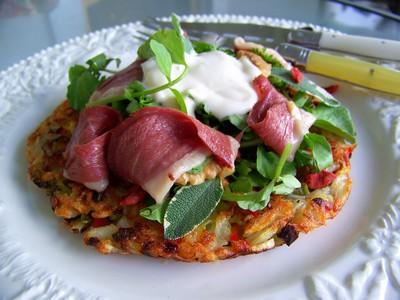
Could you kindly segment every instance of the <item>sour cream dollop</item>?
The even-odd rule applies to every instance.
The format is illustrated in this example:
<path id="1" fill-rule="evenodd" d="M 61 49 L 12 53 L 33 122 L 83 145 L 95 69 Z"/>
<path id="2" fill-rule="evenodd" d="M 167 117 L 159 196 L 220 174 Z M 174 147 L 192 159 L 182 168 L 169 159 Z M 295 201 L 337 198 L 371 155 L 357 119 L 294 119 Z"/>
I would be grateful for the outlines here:
<path id="1" fill-rule="evenodd" d="M 221 51 L 212 51 L 194 55 L 187 55 L 186 58 L 189 68 L 188 74 L 179 82 L 172 87 L 180 91 L 184 96 L 188 114 L 194 115 L 195 108 L 200 102 L 204 104 L 208 112 L 221 120 L 230 115 L 243 115 L 250 111 L 257 100 L 257 95 L 252 86 L 252 80 L 262 73 L 257 67 L 253 65 L 247 57 L 237 59 Z M 154 58 L 148 60 L 142 64 L 143 74 L 143 83 L 148 88 L 154 88 L 167 83 L 167 79 L 160 71 Z M 167 89 L 154 94 L 155 100 L 163 106 L 172 107 L 177 107 L 176 101 L 174 95 Z M 175 79 L 185 70 L 183 65 L 173 64 L 170 78 Z"/>

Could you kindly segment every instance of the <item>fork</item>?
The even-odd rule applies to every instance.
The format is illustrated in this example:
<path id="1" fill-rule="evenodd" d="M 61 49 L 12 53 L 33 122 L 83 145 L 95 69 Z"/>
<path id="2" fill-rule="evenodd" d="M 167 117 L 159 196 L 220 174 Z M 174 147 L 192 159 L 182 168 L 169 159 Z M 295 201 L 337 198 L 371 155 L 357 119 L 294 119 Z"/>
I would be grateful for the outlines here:
<path id="1" fill-rule="evenodd" d="M 213 44 L 217 46 L 232 46 L 235 38 L 237 37 L 237 35 L 231 34 L 227 34 L 221 35 L 214 32 L 203 31 L 199 31 L 191 30 L 189 36 L 191 40 L 197 41 L 201 41 Z M 165 25 L 164 23 L 160 23 L 157 19 L 153 18 L 148 18 L 141 22 L 142 30 L 137 30 L 132 36 L 142 42 L 147 40 L 150 36 L 158 30 L 164 28 L 172 28 L 172 26 Z M 244 37 L 251 42 L 252 38 L 253 37 L 248 36 Z"/>

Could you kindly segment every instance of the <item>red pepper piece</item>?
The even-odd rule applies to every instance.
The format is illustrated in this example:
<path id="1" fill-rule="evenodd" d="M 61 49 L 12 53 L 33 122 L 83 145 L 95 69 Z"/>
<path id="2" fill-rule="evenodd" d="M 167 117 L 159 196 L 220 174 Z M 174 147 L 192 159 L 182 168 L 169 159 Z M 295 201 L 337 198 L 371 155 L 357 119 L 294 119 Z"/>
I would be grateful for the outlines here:
<path id="1" fill-rule="evenodd" d="M 324 170 L 318 173 L 314 173 L 306 175 L 305 181 L 309 188 L 314 189 L 319 189 L 330 185 L 336 177 L 334 173 Z"/>
<path id="2" fill-rule="evenodd" d="M 128 195 L 123 199 L 120 201 L 120 205 L 122 206 L 135 205 L 145 199 L 146 193 L 139 185 L 134 185 L 134 186 L 130 188 Z"/>
<path id="3" fill-rule="evenodd" d="M 296 67 L 294 67 L 291 69 L 291 73 L 292 79 L 295 81 L 293 82 L 300 83 L 303 79 L 303 75 L 301 71 Z"/>
<path id="4" fill-rule="evenodd" d="M 91 225 L 92 227 L 96 228 L 105 226 L 110 224 L 111 222 L 106 218 L 93 218 Z"/>
<path id="5" fill-rule="evenodd" d="M 339 89 L 339 85 L 335 84 L 333 85 L 331 85 L 324 88 L 325 90 L 331 94 L 332 94 L 336 93 Z"/>
<path id="6" fill-rule="evenodd" d="M 232 226 L 231 228 L 230 241 L 237 241 L 239 240 L 239 236 L 237 227 L 236 226 Z"/>

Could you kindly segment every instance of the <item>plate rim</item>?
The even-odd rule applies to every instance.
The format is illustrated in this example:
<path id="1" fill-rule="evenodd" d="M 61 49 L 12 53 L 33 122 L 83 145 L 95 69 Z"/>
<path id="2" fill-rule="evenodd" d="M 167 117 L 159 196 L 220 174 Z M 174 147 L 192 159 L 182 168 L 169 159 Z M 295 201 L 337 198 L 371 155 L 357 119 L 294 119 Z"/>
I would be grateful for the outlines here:
<path id="1" fill-rule="evenodd" d="M 29 294 L 46 298 L 64 295 L 78 299 L 100 299 L 101 297 L 90 294 L 70 285 L 56 275 L 50 273 L 42 268 L 40 264 L 26 257 L 26 253 L 11 241 L 0 245 L 0 273 L 13 280 L 18 279 L 23 285 L 20 294 L 29 298 Z M 12 65 L 4 70 L 0 71 L 0 96 L 0 102 L 7 97 L 7 89 L 1 89 L 2 86 L 7 88 L 7 83 L 5 79 L 22 68 L 33 65 L 53 52 L 61 51 L 66 48 L 102 35 L 107 35 L 122 30 L 130 28 L 137 30 L 142 25 L 140 20 L 102 29 L 73 38 L 42 50 Z M 251 16 L 247 15 L 229 14 L 220 15 L 215 14 L 180 15 L 181 19 L 186 21 L 217 22 L 235 21 L 243 23 L 255 23 L 281 26 L 291 28 L 309 26 L 318 31 L 338 32 L 338 31 L 310 23 L 289 20 L 287 19 Z M 376 258 L 376 254 L 385 251 L 376 247 L 376 242 L 380 242 L 383 229 L 386 233 L 394 228 L 399 228 L 400 216 L 393 213 L 391 205 L 395 207 L 394 212 L 400 208 L 400 196 L 396 196 L 392 202 L 388 203 L 389 208 L 384 211 L 381 217 L 376 221 L 378 230 L 367 235 L 365 239 L 365 249 L 371 256 L 371 264 L 376 265 L 383 270 L 387 264 L 380 257 Z M 400 108 L 395 109 L 398 105 L 385 101 L 380 101 L 377 108 L 393 115 L 394 123 L 390 125 L 395 131 L 395 144 L 400 145 L 400 112 Z M 332 283 L 332 279 L 323 275 L 314 274 L 314 284 L 323 292 L 325 286 L 332 285 L 344 295 L 342 288 L 338 283 Z M 13 122 L 12 113 L 12 106 L 9 111 L 0 111 L 0 138 L 3 134 L 3 129 L 9 122 Z M 7 240 L 8 236 L 6 226 L 0 229 L 0 240 Z M 400 236 L 390 237 L 394 243 L 400 247 Z M 387 265 L 398 264 L 400 257 L 396 256 L 393 261 L 389 261 Z M 0 144 L 0 157 L 2 149 L 2 143 L 6 139 L 1 139 Z M 400 286 L 400 267 L 397 280 Z M 0 198 L 0 215 L 2 212 L 2 202 Z M 364 270 L 368 271 L 371 266 L 366 265 Z M 164 21 L 170 17 L 162 17 Z M 32 276 L 38 279 L 32 281 Z"/>

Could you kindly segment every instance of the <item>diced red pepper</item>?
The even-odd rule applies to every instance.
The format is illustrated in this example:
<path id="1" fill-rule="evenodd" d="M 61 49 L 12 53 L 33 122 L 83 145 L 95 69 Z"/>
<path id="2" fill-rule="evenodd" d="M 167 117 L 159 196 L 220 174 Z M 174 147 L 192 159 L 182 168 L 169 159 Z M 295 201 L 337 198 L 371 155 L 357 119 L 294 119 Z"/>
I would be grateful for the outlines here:
<path id="1" fill-rule="evenodd" d="M 320 189 L 324 187 L 328 186 L 333 182 L 336 177 L 334 173 L 324 170 L 318 173 L 314 173 L 306 175 L 305 181 L 309 188 L 314 189 Z"/>
<path id="2" fill-rule="evenodd" d="M 93 218 L 91 225 L 92 227 L 96 228 L 105 226 L 110 224 L 111 222 L 106 218 Z"/>
<path id="3" fill-rule="evenodd" d="M 239 236 L 237 227 L 236 226 L 232 226 L 231 229 L 230 241 L 237 241 L 239 240 Z"/>
<path id="4" fill-rule="evenodd" d="M 332 94 L 336 93 L 339 89 L 339 85 L 335 84 L 333 85 L 331 85 L 324 88 L 325 90 L 331 94 Z"/>
<path id="5" fill-rule="evenodd" d="M 123 199 L 120 201 L 120 205 L 122 206 L 135 205 L 145 199 L 146 193 L 139 185 L 134 185 L 129 191 L 128 195 Z"/>
<path id="6" fill-rule="evenodd" d="M 292 79 L 295 81 L 293 82 L 300 83 L 303 79 L 303 75 L 301 71 L 296 67 L 294 67 L 291 69 L 291 73 Z"/>

